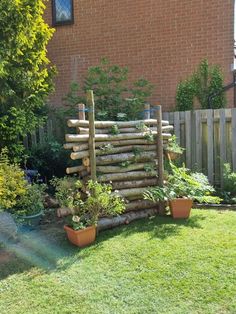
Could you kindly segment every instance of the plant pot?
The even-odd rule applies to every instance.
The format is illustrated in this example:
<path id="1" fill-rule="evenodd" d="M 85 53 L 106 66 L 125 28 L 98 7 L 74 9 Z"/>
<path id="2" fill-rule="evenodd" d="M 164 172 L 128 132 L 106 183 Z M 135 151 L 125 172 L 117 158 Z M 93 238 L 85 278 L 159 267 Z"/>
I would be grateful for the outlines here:
<path id="1" fill-rule="evenodd" d="M 41 211 L 38 213 L 33 215 L 17 216 L 16 215 L 17 220 L 22 227 L 30 227 L 34 228 L 34 227 L 38 226 L 43 214 L 43 211 Z"/>
<path id="2" fill-rule="evenodd" d="M 190 199 L 178 198 L 180 199 L 174 199 L 169 201 L 170 209 L 172 217 L 176 219 L 181 218 L 189 218 L 190 213 L 193 203 L 194 202 Z"/>
<path id="3" fill-rule="evenodd" d="M 96 228 L 95 226 L 91 226 L 84 229 L 79 230 L 75 230 L 65 225 L 64 228 L 67 234 L 67 236 L 70 242 L 76 245 L 76 246 L 83 247 L 87 246 L 94 242 L 96 237 Z"/>
<path id="4" fill-rule="evenodd" d="M 171 151 L 166 151 L 166 155 L 169 161 L 170 160 L 174 160 L 178 159 L 181 155 L 182 154 Z"/>

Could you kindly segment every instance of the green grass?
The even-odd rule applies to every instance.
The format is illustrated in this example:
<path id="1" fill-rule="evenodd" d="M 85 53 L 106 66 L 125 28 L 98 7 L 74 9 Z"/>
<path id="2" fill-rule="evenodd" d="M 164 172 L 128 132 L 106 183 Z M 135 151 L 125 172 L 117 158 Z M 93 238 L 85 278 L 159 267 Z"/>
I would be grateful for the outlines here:
<path id="1" fill-rule="evenodd" d="M 187 221 L 175 221 L 168 217 L 141 220 L 126 226 L 103 232 L 99 235 L 95 244 L 85 249 L 81 250 L 69 244 L 65 238 L 64 234 L 59 233 L 50 240 L 49 236 L 54 229 L 50 230 L 46 233 L 30 233 L 27 237 L 23 237 L 21 243 L 11 247 L 20 257 L 2 266 L 0 270 L 0 314 L 29 313 L 87 313 L 162 313 L 178 314 L 191 313 L 236 313 L 236 212 L 225 212 L 193 210 L 191 218 Z M 36 265 L 32 266 L 30 260 Z"/>

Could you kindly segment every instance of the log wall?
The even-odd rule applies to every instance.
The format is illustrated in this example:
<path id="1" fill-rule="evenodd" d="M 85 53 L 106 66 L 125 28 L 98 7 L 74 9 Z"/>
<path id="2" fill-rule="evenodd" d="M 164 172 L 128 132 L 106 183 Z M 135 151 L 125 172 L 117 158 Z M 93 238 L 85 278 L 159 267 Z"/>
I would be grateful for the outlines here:
<path id="1" fill-rule="evenodd" d="M 86 110 L 83 105 L 79 105 L 79 119 L 70 119 L 67 123 L 68 127 L 76 130 L 76 134 L 66 134 L 66 143 L 63 148 L 71 150 L 71 159 L 78 160 L 78 166 L 66 169 L 67 174 L 78 174 L 83 181 L 95 176 L 99 182 L 112 184 L 114 193 L 117 193 L 124 198 L 126 205 L 126 211 L 133 211 L 147 209 L 158 206 L 150 202 L 143 200 L 143 193 L 148 187 L 160 184 L 158 174 L 162 174 L 160 167 L 163 167 L 163 158 L 161 158 L 161 165 L 158 161 L 159 149 L 163 153 L 163 147 L 167 144 L 168 140 L 171 136 L 170 131 L 174 128 L 165 120 L 161 120 L 161 127 L 158 123 L 158 119 L 151 119 L 146 115 L 147 119 L 136 121 L 92 121 L 90 112 L 90 121 L 86 120 L 85 111 L 90 111 L 91 105 Z M 92 152 L 91 145 L 92 141 L 94 143 Z M 91 132 L 94 126 L 95 133 Z M 158 129 L 161 134 L 159 139 Z M 92 169 L 96 169 L 95 175 Z"/>

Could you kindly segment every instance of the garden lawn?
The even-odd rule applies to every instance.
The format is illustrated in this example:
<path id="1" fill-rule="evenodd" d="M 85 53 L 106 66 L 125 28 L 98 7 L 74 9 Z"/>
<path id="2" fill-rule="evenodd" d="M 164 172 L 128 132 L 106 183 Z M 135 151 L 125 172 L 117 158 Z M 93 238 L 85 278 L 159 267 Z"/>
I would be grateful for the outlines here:
<path id="1" fill-rule="evenodd" d="M 0 274 L 0 314 L 28 313 L 32 314 L 37 313 L 87 313 L 162 313 L 180 314 L 189 313 L 236 313 L 236 212 L 223 211 L 192 210 L 191 218 L 187 221 L 182 220 L 174 221 L 169 217 L 144 219 L 122 227 L 100 233 L 95 244 L 82 250 L 70 245 L 65 238 L 64 233 L 58 232 L 57 236 L 51 236 L 54 229 L 39 233 L 33 232 L 23 236 L 20 243 L 11 246 L 11 250 L 15 251 L 19 257 L 1 265 Z M 31 265 L 29 261 L 33 262 L 35 266 Z"/>

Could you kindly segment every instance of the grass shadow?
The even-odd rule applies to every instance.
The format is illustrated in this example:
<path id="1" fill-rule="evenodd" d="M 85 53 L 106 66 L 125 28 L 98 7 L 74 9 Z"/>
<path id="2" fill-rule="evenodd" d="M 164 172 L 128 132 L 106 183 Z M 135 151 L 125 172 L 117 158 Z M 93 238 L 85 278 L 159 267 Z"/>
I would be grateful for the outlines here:
<path id="1" fill-rule="evenodd" d="M 150 235 L 150 239 L 155 237 L 160 239 L 164 239 L 168 237 L 178 235 L 183 228 L 189 228 L 193 229 L 195 228 L 202 229 L 201 222 L 206 217 L 200 216 L 193 216 L 188 219 L 174 219 L 170 216 L 160 217 L 161 216 L 157 216 L 138 220 L 133 222 L 128 225 L 118 227 L 118 228 L 109 231 L 105 231 L 103 236 L 100 240 L 106 240 L 106 238 L 120 234 L 123 238 L 131 235 L 135 233 L 139 233 L 148 232 Z"/>

